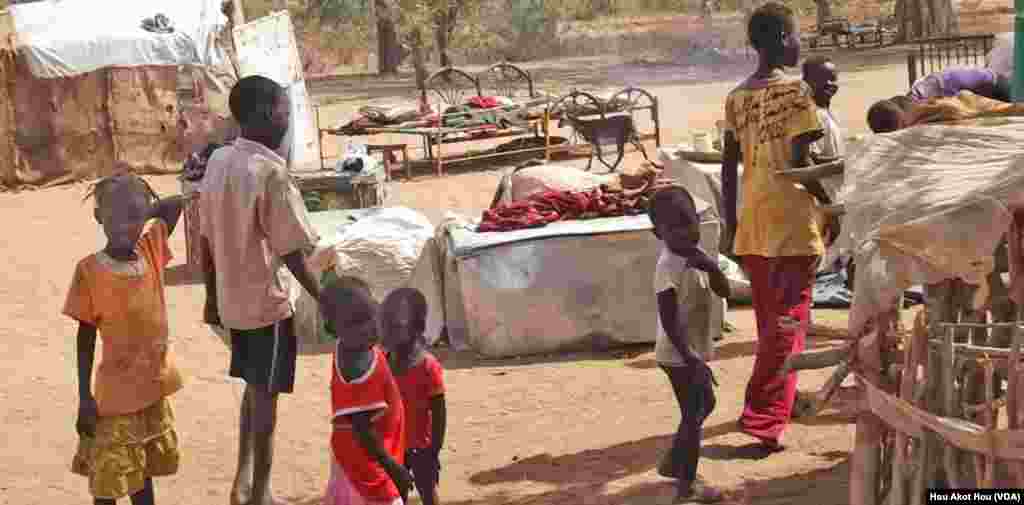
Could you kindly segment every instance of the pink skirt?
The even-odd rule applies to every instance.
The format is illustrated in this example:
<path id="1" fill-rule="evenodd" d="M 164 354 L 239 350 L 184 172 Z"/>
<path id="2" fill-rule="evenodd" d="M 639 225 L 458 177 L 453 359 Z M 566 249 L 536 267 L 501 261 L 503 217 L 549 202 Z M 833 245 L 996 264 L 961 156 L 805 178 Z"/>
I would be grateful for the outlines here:
<path id="1" fill-rule="evenodd" d="M 354 487 L 343 470 L 334 458 L 332 453 L 331 462 L 331 470 L 330 477 L 324 499 L 324 505 L 404 505 L 401 498 L 397 496 L 394 500 L 388 501 L 383 501 L 368 499 L 362 496 Z"/>

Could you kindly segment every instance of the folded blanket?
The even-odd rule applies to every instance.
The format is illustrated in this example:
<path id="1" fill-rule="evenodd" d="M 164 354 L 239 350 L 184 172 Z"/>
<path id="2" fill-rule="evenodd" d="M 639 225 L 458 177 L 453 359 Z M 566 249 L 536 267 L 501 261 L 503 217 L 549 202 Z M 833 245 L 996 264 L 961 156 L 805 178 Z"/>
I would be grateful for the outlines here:
<path id="1" fill-rule="evenodd" d="M 969 91 L 963 90 L 955 97 L 937 97 L 912 105 L 910 111 L 910 124 L 915 125 L 931 123 L 958 121 L 990 117 L 1024 115 L 1024 104 L 1007 103 L 977 95 Z"/>

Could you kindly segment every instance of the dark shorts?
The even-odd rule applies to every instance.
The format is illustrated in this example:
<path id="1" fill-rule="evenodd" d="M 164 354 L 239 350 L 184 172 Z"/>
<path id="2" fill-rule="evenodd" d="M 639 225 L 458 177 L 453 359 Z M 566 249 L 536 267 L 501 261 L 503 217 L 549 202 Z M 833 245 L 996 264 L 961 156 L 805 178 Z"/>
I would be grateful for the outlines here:
<path id="1" fill-rule="evenodd" d="M 297 353 L 297 343 L 292 317 L 267 327 L 249 330 L 230 330 L 231 338 L 231 354 L 229 376 L 242 379 L 250 386 L 260 388 L 273 393 L 292 393 L 294 388 Z"/>

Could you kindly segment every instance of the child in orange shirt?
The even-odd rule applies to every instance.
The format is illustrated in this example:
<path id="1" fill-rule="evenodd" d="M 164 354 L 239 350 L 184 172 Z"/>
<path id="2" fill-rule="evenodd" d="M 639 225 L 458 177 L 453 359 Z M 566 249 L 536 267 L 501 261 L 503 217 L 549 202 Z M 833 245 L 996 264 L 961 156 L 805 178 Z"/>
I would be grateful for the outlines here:
<path id="1" fill-rule="evenodd" d="M 76 425 L 81 440 L 71 470 L 88 478 L 95 505 L 110 505 L 128 495 L 133 505 L 153 505 L 154 497 L 152 477 L 176 474 L 179 462 L 178 444 L 168 397 L 182 388 L 182 377 L 169 358 L 168 329 L 164 291 L 164 272 L 172 256 L 166 243 L 181 214 L 183 199 L 179 196 L 161 200 L 142 178 L 130 174 L 105 177 L 94 186 L 89 196 L 95 197 L 95 215 L 109 241 L 104 249 L 78 262 L 62 313 L 79 322 L 77 337 L 79 392 L 80 402 Z M 93 381 L 93 363 L 97 332 L 103 340 L 102 358 Z"/>
<path id="2" fill-rule="evenodd" d="M 403 465 L 405 446 L 405 415 L 401 395 L 384 354 L 375 344 L 377 332 L 377 304 L 363 286 L 341 279 L 321 291 L 321 310 L 325 319 L 329 320 L 339 337 L 332 368 L 331 392 L 333 417 L 331 478 L 324 501 L 324 505 L 402 505 L 413 480 Z"/>
<path id="3" fill-rule="evenodd" d="M 381 313 L 381 327 L 384 333 L 384 345 L 388 352 L 388 357 L 405 404 L 407 417 L 406 428 L 408 450 L 405 454 L 406 466 L 412 473 L 417 491 L 424 505 L 436 505 L 440 502 L 437 490 L 440 469 L 439 454 L 444 442 L 447 418 L 442 366 L 435 356 L 426 350 L 425 332 L 426 328 L 427 304 L 424 296 L 419 290 L 412 288 L 400 288 L 390 293 L 383 302 Z"/>

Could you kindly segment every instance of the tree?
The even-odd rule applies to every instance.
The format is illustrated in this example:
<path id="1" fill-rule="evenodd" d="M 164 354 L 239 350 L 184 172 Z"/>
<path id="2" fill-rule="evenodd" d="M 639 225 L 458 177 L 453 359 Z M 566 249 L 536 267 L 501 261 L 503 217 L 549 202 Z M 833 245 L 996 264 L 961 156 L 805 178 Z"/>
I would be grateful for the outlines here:
<path id="1" fill-rule="evenodd" d="M 953 6 L 952 0 L 897 0 L 895 14 L 899 28 L 899 39 L 905 41 L 923 38 L 937 37 L 956 33 L 959 29 L 957 15 Z"/>
<path id="2" fill-rule="evenodd" d="M 451 65 L 448 49 L 460 12 L 465 4 L 465 0 L 447 0 L 437 7 L 434 18 L 435 25 L 434 29 L 435 41 L 439 59 L 439 63 L 441 67 L 446 67 Z"/>
<path id="3" fill-rule="evenodd" d="M 399 35 L 398 25 L 400 12 L 398 6 L 394 5 L 388 0 L 373 0 L 377 28 L 378 50 L 378 72 L 382 75 L 396 74 L 403 58 Z"/>
<path id="4" fill-rule="evenodd" d="M 833 17 L 829 0 L 815 0 L 816 8 L 816 18 L 817 24 L 819 28 L 824 24 L 825 20 Z"/>

